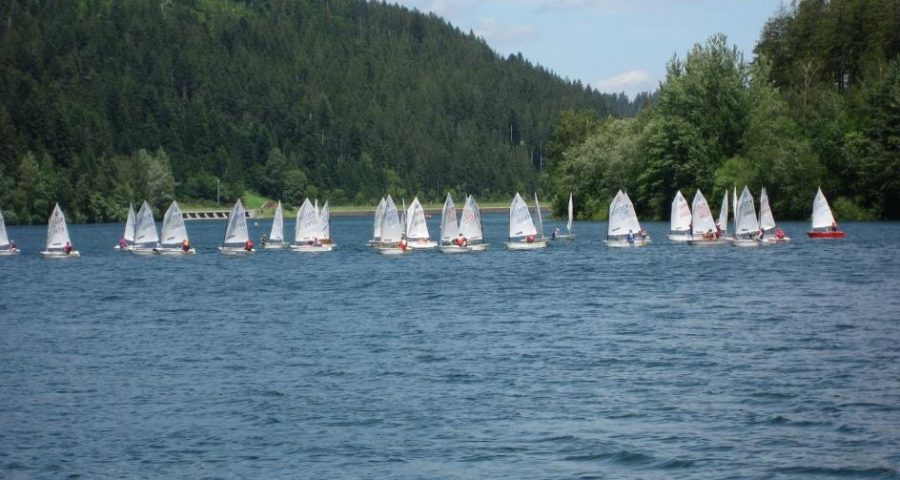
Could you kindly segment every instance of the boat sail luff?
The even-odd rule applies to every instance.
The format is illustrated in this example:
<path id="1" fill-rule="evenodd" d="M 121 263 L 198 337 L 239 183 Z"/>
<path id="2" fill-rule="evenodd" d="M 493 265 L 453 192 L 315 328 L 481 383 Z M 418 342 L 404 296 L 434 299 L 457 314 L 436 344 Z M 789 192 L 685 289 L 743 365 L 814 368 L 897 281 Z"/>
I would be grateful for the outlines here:
<path id="1" fill-rule="evenodd" d="M 450 242 L 459 236 L 459 227 L 457 222 L 455 206 L 450 194 L 448 193 L 442 209 L 442 213 L 440 235 L 440 240 L 443 242 Z"/>
<path id="2" fill-rule="evenodd" d="M 820 187 L 813 201 L 812 226 L 813 229 L 818 229 L 829 228 L 836 224 L 832 211 Z"/>
<path id="3" fill-rule="evenodd" d="M 280 200 L 276 207 L 273 222 L 268 241 L 272 243 L 283 243 L 284 239 L 283 231 L 284 223 L 284 218 L 282 202 Z"/>
<path id="4" fill-rule="evenodd" d="M 510 206 L 509 213 L 509 239 L 529 236 L 530 235 L 536 235 L 537 231 L 533 222 L 527 205 L 518 192 L 517 192 Z"/>
<path id="5" fill-rule="evenodd" d="M 694 197 L 692 205 L 692 234 L 695 236 L 702 235 L 708 232 L 712 233 L 716 233 L 716 225 L 707 201 L 700 190 L 698 189 Z"/>
<path id="6" fill-rule="evenodd" d="M 137 220 L 135 230 L 134 242 L 136 246 L 154 247 L 159 241 L 159 236 L 156 229 L 155 219 L 153 217 L 152 209 L 148 203 L 144 201 L 141 206 L 137 215 Z"/>
<path id="7" fill-rule="evenodd" d="M 223 246 L 243 246 L 249 239 L 245 210 L 239 198 L 234 205 L 229 215 Z"/>

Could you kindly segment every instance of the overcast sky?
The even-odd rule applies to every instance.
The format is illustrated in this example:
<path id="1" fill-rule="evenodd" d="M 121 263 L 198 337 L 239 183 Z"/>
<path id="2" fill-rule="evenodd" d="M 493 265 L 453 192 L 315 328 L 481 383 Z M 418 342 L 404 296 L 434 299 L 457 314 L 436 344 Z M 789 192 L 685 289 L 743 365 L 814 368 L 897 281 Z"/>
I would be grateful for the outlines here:
<path id="1" fill-rule="evenodd" d="M 504 55 L 521 52 L 531 62 L 539 64 L 563 77 L 581 81 L 605 92 L 625 92 L 632 95 L 640 91 L 653 90 L 664 77 L 666 63 L 675 53 L 682 59 L 695 43 L 702 43 L 717 31 L 726 34 L 730 43 L 737 46 L 744 54 L 747 61 L 753 60 L 752 50 L 767 19 L 772 16 L 783 2 L 789 5 L 789 0 L 388 0 L 425 12 L 433 12 L 466 32 L 471 31 L 484 38 L 494 50 Z"/>

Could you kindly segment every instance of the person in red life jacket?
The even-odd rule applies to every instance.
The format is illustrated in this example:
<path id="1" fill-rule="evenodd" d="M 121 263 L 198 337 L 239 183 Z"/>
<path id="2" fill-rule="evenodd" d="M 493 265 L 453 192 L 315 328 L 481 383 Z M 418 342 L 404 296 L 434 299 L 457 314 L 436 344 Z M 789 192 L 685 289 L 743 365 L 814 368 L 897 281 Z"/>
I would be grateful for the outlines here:
<path id="1" fill-rule="evenodd" d="M 182 250 L 186 252 L 190 250 L 190 242 L 186 239 L 185 238 L 182 242 L 181 247 Z"/>
<path id="2" fill-rule="evenodd" d="M 408 243 L 405 237 L 406 236 L 402 237 L 398 244 L 399 248 L 404 251 L 407 249 L 408 245 Z"/>
<path id="3" fill-rule="evenodd" d="M 245 250 L 249 252 L 252 251 L 253 251 L 254 245 L 253 241 L 249 239 L 245 242 Z"/>
<path id="4" fill-rule="evenodd" d="M 779 228 L 775 230 L 775 235 L 778 240 L 783 240 L 785 236 L 785 234 L 783 230 Z"/>
<path id="5" fill-rule="evenodd" d="M 453 243 L 457 246 L 462 247 L 466 247 L 467 245 L 467 240 L 462 234 L 458 234 L 457 238 L 453 240 Z"/>
<path id="6" fill-rule="evenodd" d="M 72 251 L 73 249 L 69 241 L 68 243 L 68 240 L 63 248 L 64 253 L 67 255 L 69 255 Z"/>
<path id="7" fill-rule="evenodd" d="M 536 238 L 535 235 L 528 235 L 526 238 L 527 243 L 534 243 Z"/>
<path id="8" fill-rule="evenodd" d="M 127 248 L 127 243 L 124 237 L 120 237 L 118 244 L 119 244 L 120 249 L 124 249 Z"/>

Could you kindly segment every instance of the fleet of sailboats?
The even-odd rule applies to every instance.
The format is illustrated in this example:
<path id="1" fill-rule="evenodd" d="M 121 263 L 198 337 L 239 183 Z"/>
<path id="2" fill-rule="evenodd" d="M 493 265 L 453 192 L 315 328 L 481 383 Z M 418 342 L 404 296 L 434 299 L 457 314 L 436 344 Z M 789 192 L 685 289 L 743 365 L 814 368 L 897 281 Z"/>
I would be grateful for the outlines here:
<path id="1" fill-rule="evenodd" d="M 749 187 L 745 186 L 739 196 L 735 186 L 729 203 L 729 193 L 724 191 L 718 217 L 714 218 L 709 203 L 698 188 L 690 206 L 679 190 L 672 201 L 669 240 L 694 245 L 719 245 L 727 243 L 743 247 L 788 243 L 790 239 L 776 223 L 766 188 L 761 187 L 758 213 Z M 437 243 L 430 238 L 424 209 L 417 196 L 402 213 L 390 196 L 381 198 L 374 213 L 372 238 L 367 242 L 382 254 L 398 254 L 436 246 L 444 253 L 460 253 L 486 250 L 480 209 L 473 196 L 467 194 L 461 216 L 457 211 L 452 195 L 448 193 L 441 212 L 440 234 Z M 124 231 L 116 248 L 138 254 L 182 255 L 195 253 L 189 242 L 182 213 L 176 201 L 172 202 L 165 214 L 160 235 L 157 231 L 151 207 L 145 200 L 136 214 L 131 203 L 128 208 Z M 509 229 L 507 247 L 512 250 L 533 250 L 547 247 L 540 204 L 536 193 L 533 213 L 520 194 L 516 193 L 509 207 Z M 297 212 L 294 243 L 290 246 L 292 250 L 302 252 L 331 251 L 334 247 L 331 237 L 329 202 L 325 202 L 321 209 L 307 198 Z M 638 220 L 633 204 L 626 193 L 619 190 L 609 206 L 606 245 L 616 247 L 647 245 L 651 241 Z M 230 211 L 220 251 L 225 254 L 246 254 L 254 251 L 247 224 L 247 213 L 239 199 Z M 81 256 L 72 246 L 63 212 L 57 203 L 48 221 L 47 244 L 41 255 L 48 258 L 70 258 Z M 819 187 L 813 200 L 810 238 L 843 238 L 847 234 L 839 229 L 827 200 Z M 284 247 L 284 208 L 280 200 L 276 206 L 269 239 L 263 239 L 267 249 Z M 9 240 L 4 217 L 0 211 L 0 257 L 19 254 L 16 244 Z M 573 239 L 573 192 L 568 197 L 568 220 L 565 234 L 554 231 L 554 239 Z M 729 236 L 729 215 L 733 212 L 733 233 Z"/>

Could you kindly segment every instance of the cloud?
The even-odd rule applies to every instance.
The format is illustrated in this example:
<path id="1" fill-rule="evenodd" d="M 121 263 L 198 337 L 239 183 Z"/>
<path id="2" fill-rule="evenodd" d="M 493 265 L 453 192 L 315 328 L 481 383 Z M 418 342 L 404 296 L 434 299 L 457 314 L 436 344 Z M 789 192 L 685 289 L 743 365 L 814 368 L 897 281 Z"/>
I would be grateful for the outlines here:
<path id="1" fill-rule="evenodd" d="M 643 91 L 653 91 L 657 86 L 657 82 L 648 72 L 641 70 L 631 70 L 626 72 L 596 81 L 592 82 L 592 86 L 599 91 L 612 93 L 623 92 L 633 97 L 636 94 Z"/>
<path id="2" fill-rule="evenodd" d="M 540 36 L 536 27 L 525 25 L 505 25 L 498 22 L 492 18 L 487 18 L 482 20 L 480 24 L 474 31 L 476 35 L 482 37 L 489 42 L 493 44 L 519 44 L 532 41 Z"/>

